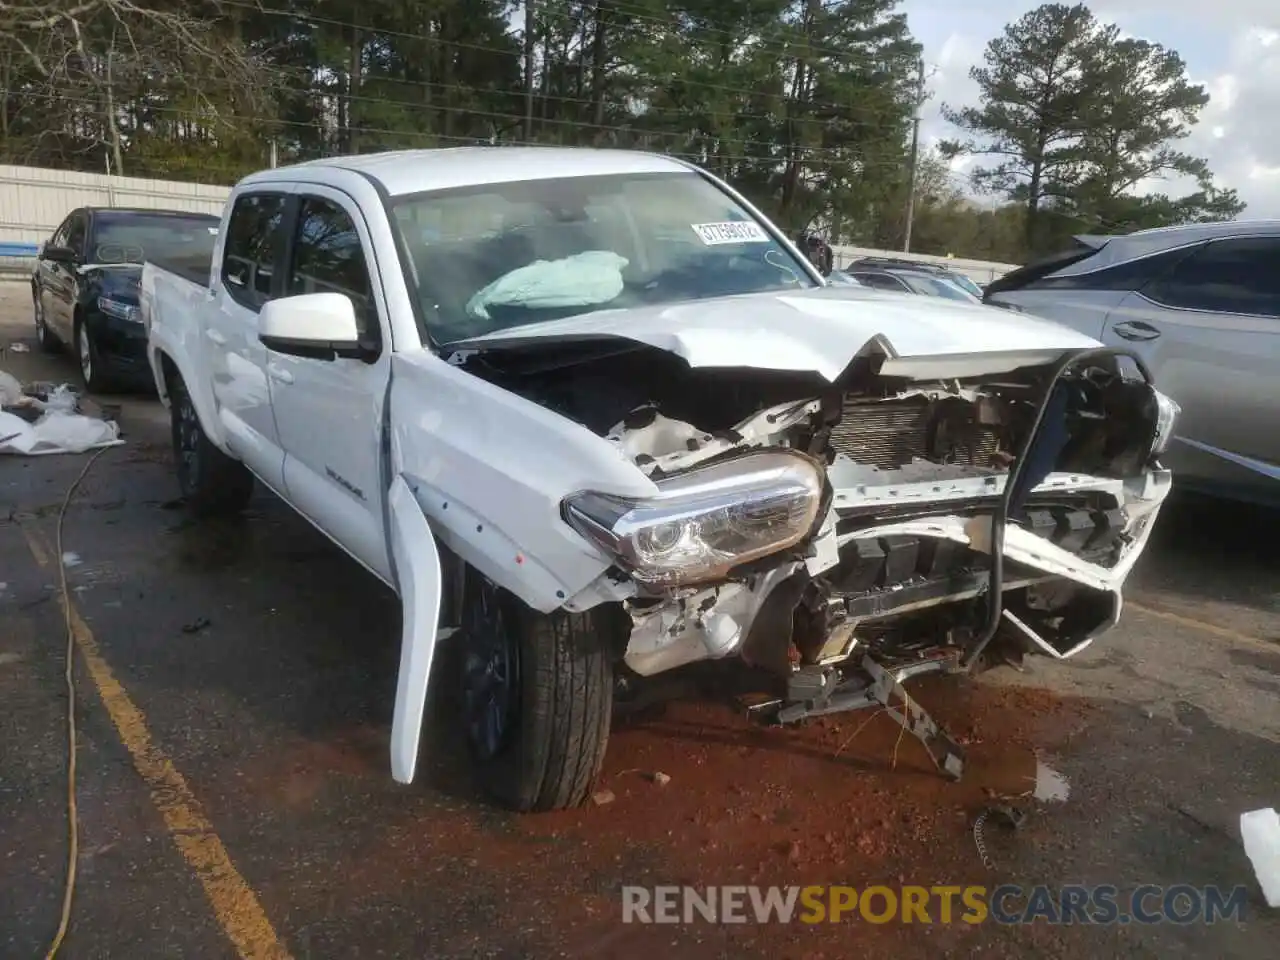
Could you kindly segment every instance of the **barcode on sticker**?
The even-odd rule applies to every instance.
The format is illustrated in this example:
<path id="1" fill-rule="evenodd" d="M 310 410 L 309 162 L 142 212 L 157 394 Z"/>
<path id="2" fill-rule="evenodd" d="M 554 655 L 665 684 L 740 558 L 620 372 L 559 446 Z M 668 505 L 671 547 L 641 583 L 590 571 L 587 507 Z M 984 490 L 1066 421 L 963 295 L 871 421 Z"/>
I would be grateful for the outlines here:
<path id="1" fill-rule="evenodd" d="M 751 221 L 732 221 L 716 223 L 693 224 L 692 229 L 704 245 L 713 245 L 744 243 L 767 243 L 770 238 L 760 225 Z"/>

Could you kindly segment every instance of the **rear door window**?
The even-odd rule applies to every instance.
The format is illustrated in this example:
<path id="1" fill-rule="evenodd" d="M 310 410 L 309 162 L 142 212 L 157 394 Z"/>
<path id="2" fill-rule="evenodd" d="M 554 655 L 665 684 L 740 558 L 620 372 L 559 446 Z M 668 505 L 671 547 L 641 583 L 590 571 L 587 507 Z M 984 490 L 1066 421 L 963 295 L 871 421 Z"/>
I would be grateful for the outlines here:
<path id="1" fill-rule="evenodd" d="M 1124 291 L 1141 291 L 1151 283 L 1168 275 L 1200 247 L 1188 246 L 1123 262 L 1104 269 L 1060 277 L 1050 277 L 1028 284 L 1028 288 Z"/>
<path id="2" fill-rule="evenodd" d="M 1280 237 L 1250 237 L 1216 241 L 1206 244 L 1179 266 L 1177 270 L 1166 275 L 1143 292 L 1151 300 L 1168 306 L 1199 311 L 1280 317 Z"/>
<path id="3" fill-rule="evenodd" d="M 256 193 L 242 195 L 236 199 L 228 224 L 222 264 L 222 280 L 229 295 L 239 303 L 255 311 L 276 294 L 275 279 L 277 265 L 283 253 L 285 236 L 284 227 L 286 198 L 283 194 Z"/>

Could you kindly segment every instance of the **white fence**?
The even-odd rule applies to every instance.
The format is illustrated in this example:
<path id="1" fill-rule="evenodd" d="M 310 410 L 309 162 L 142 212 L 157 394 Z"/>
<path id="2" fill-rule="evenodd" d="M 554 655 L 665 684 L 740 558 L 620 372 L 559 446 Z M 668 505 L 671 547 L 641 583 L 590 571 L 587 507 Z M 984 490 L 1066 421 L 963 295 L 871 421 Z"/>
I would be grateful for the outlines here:
<path id="1" fill-rule="evenodd" d="M 230 191 L 230 187 L 5 165 L 0 165 L 0 244 L 35 245 L 45 241 L 70 210 L 83 206 L 107 206 L 170 209 L 219 214 Z M 982 284 L 1014 269 L 1014 265 L 843 246 L 835 248 L 837 267 L 846 265 L 855 258 L 867 256 L 890 256 L 922 262 L 938 263 L 965 274 Z M 0 256 L 0 271 L 30 273 L 30 266 L 16 250 L 14 256 Z"/>
<path id="2" fill-rule="evenodd" d="M 81 206 L 108 206 L 182 210 L 219 214 L 230 191 L 228 187 L 7 165 L 0 165 L 0 241 L 37 244 L 45 240 L 71 210 Z"/>

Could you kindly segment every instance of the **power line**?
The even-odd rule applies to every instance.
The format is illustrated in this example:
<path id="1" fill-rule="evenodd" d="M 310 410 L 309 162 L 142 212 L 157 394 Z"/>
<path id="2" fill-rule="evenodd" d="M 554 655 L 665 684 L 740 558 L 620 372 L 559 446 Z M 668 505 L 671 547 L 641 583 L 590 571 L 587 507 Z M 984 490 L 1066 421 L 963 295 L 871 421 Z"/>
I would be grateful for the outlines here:
<path id="1" fill-rule="evenodd" d="M 782 31 L 796 31 L 796 24 L 785 24 L 766 34 L 758 45 L 753 44 L 753 37 L 742 35 L 728 28 L 702 24 L 691 25 L 698 32 L 726 37 L 742 46 L 750 44 L 759 52 L 797 54 L 804 52 L 837 58 L 852 58 L 862 56 L 860 65 L 879 65 L 900 60 L 914 62 L 918 56 L 917 52 L 897 51 L 871 55 L 813 43 L 802 35 L 797 34 L 795 43 L 789 42 L 781 37 Z M 627 14 L 634 20 L 668 28 L 672 27 L 673 19 L 654 16 L 650 10 L 643 10 L 615 0 L 602 0 L 609 9 Z M 584 22 L 564 11 L 548 11 L 544 9 L 544 15 L 577 22 Z M 714 42 L 696 37 L 681 35 L 680 40 L 687 43 Z"/>
<path id="2" fill-rule="evenodd" d="M 176 115 L 207 124 L 237 120 L 268 125 L 304 126 L 326 132 L 344 131 L 413 136 L 425 138 L 453 138 L 429 131 L 335 123 L 330 126 L 321 121 L 304 121 L 229 113 L 209 107 L 186 107 L 148 102 L 143 95 L 142 109 Z M 586 130 L 621 135 L 628 139 L 695 139 L 713 142 L 720 146 L 738 146 L 747 150 L 758 149 L 770 154 L 779 149 L 778 144 L 762 140 L 721 135 L 698 129 L 668 129 L 591 123 L 569 119 L 547 118 L 541 122 L 569 130 Z M 888 144 L 901 145 L 897 138 L 856 141 L 845 147 L 792 145 L 809 157 L 809 164 L 825 161 L 851 160 L 858 151 L 877 148 Z M 501 120 L 514 127 L 523 119 L 520 115 L 458 106 L 436 105 L 431 109 L 480 121 Z M 31 98 L 81 104 L 97 108 L 98 104 L 90 98 L 72 95 L 10 90 L 9 95 L 13 99 Z M 351 101 L 410 108 L 416 104 L 359 95 L 337 94 L 309 89 L 295 91 L 320 96 L 332 96 Z M 863 168 L 901 167 L 901 160 L 855 159 Z M 502 136 L 497 130 L 461 138 L 470 142 Z M 206 88 L 217 88 L 218 84 L 205 84 Z"/>
<path id="3" fill-rule="evenodd" d="M 390 37 L 428 42 L 453 48 L 492 53 L 515 57 L 516 49 L 474 43 L 467 41 L 441 39 L 418 33 L 310 14 L 281 8 L 269 7 L 251 0 L 218 0 L 223 5 L 251 10 L 265 15 L 283 18 L 299 23 L 322 25 L 352 29 L 375 36 Z M 692 87 L 751 96 L 760 96 L 762 91 L 700 81 Z M 846 111 L 850 105 L 825 102 L 806 102 L 810 107 Z M 783 47 L 772 50 L 766 47 L 759 51 L 764 53 L 791 54 L 796 52 Z M 695 45 L 712 42 L 695 38 L 682 38 L 682 42 Z M 667 21 L 652 18 L 657 23 L 669 25 Z M 552 16 L 566 17 L 569 15 L 556 12 Z M 552 99 L 566 99 L 558 96 Z M 853 55 L 845 51 L 846 56 Z"/>
<path id="4" fill-rule="evenodd" d="M 306 23 L 356 28 L 371 33 L 417 40 L 435 40 L 423 34 L 363 24 L 272 6 L 250 0 L 217 0 L 221 5 L 240 8 Z M 906 51 L 884 52 L 870 57 L 865 53 L 809 43 L 795 44 L 779 41 L 779 32 L 774 32 L 772 42 L 767 39 L 755 47 L 758 52 L 795 54 L 801 50 L 834 58 L 860 58 L 859 65 L 867 66 L 888 64 L 896 61 L 913 62 L 919 57 L 918 52 Z M 626 13 L 636 20 L 670 28 L 674 20 L 652 15 L 651 11 L 637 12 L 637 8 L 607 0 L 610 9 Z M 586 21 L 575 17 L 565 11 L 555 10 L 534 2 L 535 14 L 586 25 Z M 745 38 L 726 28 L 700 25 L 695 28 L 702 32 L 727 36 L 741 44 L 749 42 L 751 38 Z M 512 54 L 512 49 L 457 41 L 447 41 L 454 45 L 486 52 Z M 697 37 L 681 36 L 682 43 L 709 43 L 713 41 Z M 795 29 L 785 25 L 782 30 Z"/>
<path id="5" fill-rule="evenodd" d="M 427 131 L 361 126 L 335 127 L 320 121 L 303 121 L 278 118 L 264 118 L 214 111 L 203 114 L 197 109 L 155 104 L 146 107 L 150 112 L 168 114 L 210 125 L 220 122 L 247 121 L 294 128 L 313 129 L 326 134 L 344 130 L 357 134 L 375 134 L 393 137 L 406 137 L 475 145 L 516 146 L 552 146 L 544 141 L 527 141 L 501 138 L 495 134 L 453 135 Z M 616 127 L 611 129 L 639 141 L 669 139 L 689 136 L 682 132 Z M 86 104 L 85 98 L 67 95 L 27 92 L 11 93 L 11 97 Z M 645 147 L 655 152 L 705 163 L 714 156 L 708 152 L 700 153 Z M 770 154 L 762 155 L 729 155 L 724 158 L 732 162 L 770 162 L 781 163 L 783 158 Z M 853 164 L 863 169 L 902 165 L 892 161 L 861 161 L 854 159 Z M 740 141 L 746 145 L 760 147 L 771 152 L 779 146 L 761 141 Z M 832 161 L 800 158 L 794 161 L 803 166 L 818 166 Z"/>
<path id="6" fill-rule="evenodd" d="M 776 145 L 757 139 L 727 136 L 690 126 L 679 129 L 667 129 L 637 125 L 600 124 L 568 118 L 538 118 L 539 124 L 600 132 L 676 136 L 694 136 L 714 140 L 719 144 L 775 148 Z M 454 115 L 461 115 L 480 120 L 500 120 L 517 127 L 522 119 L 522 115 L 462 106 L 432 104 L 431 110 Z M 295 92 L 324 97 L 332 97 L 343 101 L 419 109 L 422 105 L 404 101 L 363 95 L 321 91 L 311 88 L 285 88 Z M 900 146 L 899 138 L 885 137 L 877 140 L 861 140 L 852 142 L 848 147 L 814 146 L 795 147 L 811 155 L 847 156 L 852 149 L 875 147 L 891 143 Z M 685 116 L 688 121 L 708 116 L 732 116 L 732 115 L 698 114 Z M 794 121 L 817 123 L 823 122 L 809 118 L 790 118 Z M 635 116 L 636 121 L 642 122 L 651 115 L 647 112 Z M 899 161 L 879 161 L 896 165 Z M 271 122 L 269 118 L 262 118 L 262 122 Z"/>
<path id="7" fill-rule="evenodd" d="M 379 74 L 365 75 L 365 82 L 371 85 L 390 85 L 437 90 L 464 90 L 468 92 L 493 94 L 515 98 L 524 95 L 522 91 L 408 79 Z M 743 110 L 728 112 L 705 111 L 699 108 L 683 109 L 676 106 L 659 106 L 646 105 L 643 116 L 660 116 L 671 114 L 687 118 L 695 116 L 734 120 L 753 119 L 783 119 L 781 112 L 758 112 Z M 540 100 L 586 105 L 595 105 L 595 98 L 537 92 L 536 97 Z M 287 88 L 291 92 L 348 98 L 349 94 L 314 86 L 301 87 L 296 86 Z M 273 71 L 298 74 L 314 80 L 317 70 L 313 68 L 290 65 L 273 66 Z M 848 110 L 848 106 L 811 101 L 798 101 L 799 105 L 812 108 Z M 633 111 L 637 97 L 629 101 L 609 99 L 601 101 L 607 106 Z M 842 118 L 841 123 L 855 127 L 876 125 L 881 119 Z M 730 87 L 716 88 L 751 96 L 761 96 L 762 92 Z M 386 102 L 441 109 L 437 104 L 414 103 L 386 98 Z M 695 89 L 706 88 L 706 84 L 699 82 L 689 85 Z M 762 94 L 785 100 L 786 94 Z M 886 110 L 884 115 L 891 118 L 899 112 Z"/>

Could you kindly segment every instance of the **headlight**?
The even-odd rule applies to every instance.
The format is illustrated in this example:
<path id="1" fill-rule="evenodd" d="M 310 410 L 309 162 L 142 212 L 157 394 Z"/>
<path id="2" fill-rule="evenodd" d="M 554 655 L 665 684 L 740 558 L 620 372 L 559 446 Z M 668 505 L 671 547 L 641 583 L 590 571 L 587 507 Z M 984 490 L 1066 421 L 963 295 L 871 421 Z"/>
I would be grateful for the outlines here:
<path id="1" fill-rule="evenodd" d="M 786 449 L 752 453 L 706 466 L 659 482 L 659 496 L 639 502 L 587 491 L 564 501 L 564 519 L 585 537 L 612 553 L 637 582 L 653 586 L 670 587 L 722 578 L 733 568 L 800 543 L 819 527 L 826 498 L 826 476 L 822 465 L 804 454 Z"/>
<path id="2" fill-rule="evenodd" d="M 1157 416 L 1153 441 L 1150 456 L 1155 457 L 1161 455 L 1166 449 L 1174 433 L 1175 426 L 1180 412 L 1180 406 L 1173 400 L 1152 387 L 1152 391 L 1156 401 Z"/>
<path id="3" fill-rule="evenodd" d="M 138 306 L 108 297 L 100 297 L 97 302 L 99 309 L 105 314 L 120 319 L 132 321 L 137 321 L 141 320 Z"/>

